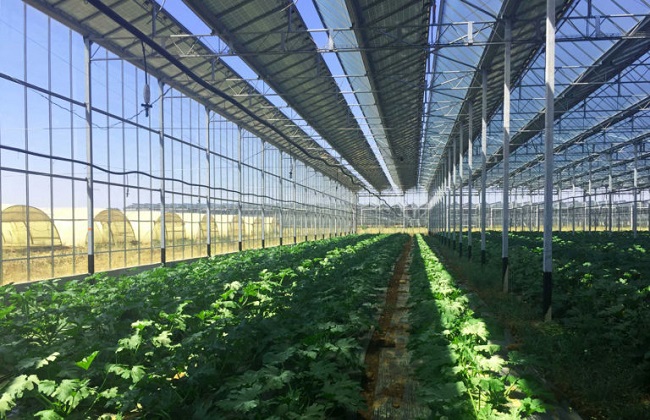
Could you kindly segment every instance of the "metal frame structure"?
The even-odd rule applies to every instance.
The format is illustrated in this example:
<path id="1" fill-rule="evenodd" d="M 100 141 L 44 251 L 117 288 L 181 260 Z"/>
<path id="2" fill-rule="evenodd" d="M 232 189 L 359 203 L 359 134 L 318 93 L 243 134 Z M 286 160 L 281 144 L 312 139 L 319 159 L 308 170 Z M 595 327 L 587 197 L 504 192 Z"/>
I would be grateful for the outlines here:
<path id="1" fill-rule="evenodd" d="M 0 86 L 17 104 L 4 109 L 0 135 L 0 204 L 41 208 L 51 219 L 49 252 L 28 243 L 19 253 L 3 238 L 2 268 L 27 262 L 18 276 L 27 280 L 135 265 L 142 265 L 321 238 L 364 229 L 385 231 L 410 227 L 440 233 L 461 256 L 473 259 L 473 233 L 480 231 L 481 261 L 485 261 L 485 229 L 502 229 L 503 289 L 508 290 L 508 232 L 513 229 L 544 230 L 544 314 L 551 317 L 553 229 L 629 228 L 635 233 L 646 228 L 650 173 L 648 141 L 650 137 L 650 1 L 596 2 L 589 0 L 312 0 L 300 3 L 288 0 L 186 0 L 172 4 L 149 0 L 25 0 L 2 9 Z M 136 244 L 100 241 L 114 221 L 137 238 Z M 39 223 L 25 210 L 24 232 L 32 232 Z M 127 217 L 109 211 L 107 222 L 96 221 L 99 210 L 118 209 Z M 233 222 L 227 240 L 218 235 L 226 218 Z M 68 245 L 55 250 L 55 229 Z M 199 215 L 215 222 L 202 227 Z"/>

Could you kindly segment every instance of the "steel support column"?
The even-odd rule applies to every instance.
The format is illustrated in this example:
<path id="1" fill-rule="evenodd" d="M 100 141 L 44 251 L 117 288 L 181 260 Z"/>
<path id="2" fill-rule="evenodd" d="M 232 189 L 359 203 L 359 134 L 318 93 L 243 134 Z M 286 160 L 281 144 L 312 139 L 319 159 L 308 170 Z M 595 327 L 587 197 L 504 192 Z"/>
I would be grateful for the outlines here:
<path id="1" fill-rule="evenodd" d="M 608 232 L 612 233 L 613 229 L 613 187 L 612 166 L 612 162 L 613 158 L 610 152 L 608 162 Z"/>
<path id="2" fill-rule="evenodd" d="M 558 227 L 558 232 L 562 232 L 562 226 L 563 222 L 562 213 L 563 208 L 562 204 L 562 190 L 561 173 L 558 173 Z"/>
<path id="3" fill-rule="evenodd" d="M 211 214 L 211 207 L 212 203 L 211 196 L 212 191 L 211 168 L 210 135 L 211 111 L 207 107 L 205 108 L 206 114 L 206 147 L 205 151 L 206 169 L 206 216 L 207 220 L 206 229 L 206 234 L 207 238 L 206 247 L 207 257 L 211 256 L 212 221 Z"/>
<path id="4" fill-rule="evenodd" d="M 636 239 L 637 235 L 638 225 L 638 161 L 639 143 L 634 143 L 633 174 L 633 196 L 632 219 L 632 227 L 633 235 Z"/>
<path id="5" fill-rule="evenodd" d="M 553 164 L 554 92 L 555 79 L 554 75 L 555 61 L 555 0 L 547 0 L 546 23 L 545 76 L 546 91 L 545 96 L 546 107 L 545 122 L 545 169 L 544 210 L 543 255 L 543 284 L 542 311 L 545 320 L 550 320 L 552 316 L 552 234 L 553 222 L 552 218 L 553 202 Z"/>
<path id="6" fill-rule="evenodd" d="M 261 247 L 264 248 L 266 247 L 265 234 L 266 228 L 265 224 L 266 220 L 266 207 L 265 209 L 266 198 L 266 144 L 263 139 L 261 142 L 261 159 L 262 163 L 261 172 L 261 198 L 262 202 L 261 207 Z"/>
<path id="7" fill-rule="evenodd" d="M 243 251 L 243 182 L 242 159 L 242 145 L 243 141 L 242 136 L 242 128 L 238 125 L 238 158 L 237 162 L 238 174 L 238 250 Z"/>
<path id="8" fill-rule="evenodd" d="M 164 82 L 158 81 L 161 100 L 160 101 L 159 110 L 159 138 L 160 160 L 160 172 L 161 176 L 160 183 L 160 240 L 161 264 L 166 264 L 166 177 L 165 154 L 165 143 L 164 132 L 165 128 L 164 105 Z"/>
<path id="9" fill-rule="evenodd" d="M 509 289 L 508 250 L 509 212 L 509 166 L 510 132 L 510 105 L 511 65 L 511 22 L 508 18 L 505 22 L 504 68 L 503 99 L 503 174 L 502 225 L 502 275 L 503 291 L 507 293 Z"/>
<path id="10" fill-rule="evenodd" d="M 94 195 L 93 189 L 94 185 L 93 152 L 92 103 L 92 42 L 88 37 L 84 38 L 85 54 L 85 110 L 86 142 L 86 160 L 87 164 L 86 177 L 87 207 L 87 228 L 88 232 L 87 241 L 87 265 L 88 273 L 92 275 L 95 271 L 94 250 Z"/>
<path id="11" fill-rule="evenodd" d="M 486 176 L 487 154 L 487 70 L 482 68 L 481 73 L 482 107 L 481 112 L 481 163 L 482 167 L 481 172 L 481 206 L 480 210 L 481 228 L 481 263 L 483 266 L 486 262 Z"/>
<path id="12" fill-rule="evenodd" d="M 459 169 L 458 167 L 459 177 L 459 224 L 458 237 L 459 257 L 463 257 L 463 240 L 462 236 L 463 228 L 463 152 L 462 154 L 463 146 L 463 134 L 462 123 L 459 131 L 459 135 L 458 142 L 459 140 L 458 153 L 458 161 Z"/>
<path id="13" fill-rule="evenodd" d="M 295 157 L 291 157 L 291 164 L 290 177 L 292 180 L 292 187 L 293 213 L 292 217 L 293 221 L 293 243 L 296 244 L 297 242 L 297 193 L 296 176 L 297 178 L 296 169 L 296 161 Z"/>
<path id="14" fill-rule="evenodd" d="M 471 260 L 472 256 L 472 214 L 473 210 L 472 205 L 472 196 L 473 192 L 472 190 L 473 182 L 472 184 L 473 168 L 473 106 L 471 102 L 469 104 L 468 129 L 468 204 L 469 211 L 468 214 L 467 230 L 468 234 L 467 245 L 467 252 L 468 260 Z"/>
<path id="15" fill-rule="evenodd" d="M 456 195 L 457 177 L 456 147 L 456 142 L 452 142 L 452 153 L 450 157 L 451 161 L 452 179 L 452 194 L 453 198 L 452 223 L 452 248 L 455 252 L 457 243 L 456 231 L 457 229 L 457 199 Z"/>
<path id="16" fill-rule="evenodd" d="M 283 161 L 284 159 L 282 150 L 279 150 L 279 176 L 278 180 L 279 196 L 280 209 L 279 210 L 279 245 L 282 246 L 283 245 L 284 229 L 284 183 Z"/>
<path id="17" fill-rule="evenodd" d="M 589 183 L 587 187 L 587 194 L 589 197 L 589 203 L 587 209 L 587 218 L 589 221 L 589 232 L 591 232 L 591 228 L 592 224 L 591 219 L 591 190 L 592 192 L 591 186 L 591 182 L 592 170 L 591 165 L 592 167 L 591 159 L 589 159 Z"/>

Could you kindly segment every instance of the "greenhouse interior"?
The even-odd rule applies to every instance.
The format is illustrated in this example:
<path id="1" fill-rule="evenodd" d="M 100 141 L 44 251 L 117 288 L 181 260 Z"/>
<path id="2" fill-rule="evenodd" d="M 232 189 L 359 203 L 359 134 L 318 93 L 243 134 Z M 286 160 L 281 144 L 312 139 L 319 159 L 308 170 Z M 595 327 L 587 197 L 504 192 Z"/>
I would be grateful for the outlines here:
<path id="1" fill-rule="evenodd" d="M 418 419 L 650 419 L 650 0 L 0 0 L 0 418 L 201 419 Z"/>

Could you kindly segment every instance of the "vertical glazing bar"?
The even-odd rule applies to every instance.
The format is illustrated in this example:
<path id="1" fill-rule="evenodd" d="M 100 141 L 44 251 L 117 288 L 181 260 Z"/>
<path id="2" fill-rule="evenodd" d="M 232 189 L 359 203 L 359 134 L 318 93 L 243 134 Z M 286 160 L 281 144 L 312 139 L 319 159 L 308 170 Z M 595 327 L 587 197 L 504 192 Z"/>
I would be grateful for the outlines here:
<path id="1" fill-rule="evenodd" d="M 550 320 L 552 315 L 552 234 L 553 222 L 552 218 L 553 206 L 553 166 L 554 92 L 555 79 L 554 75 L 555 67 L 555 0 L 547 0 L 546 22 L 545 83 L 546 87 L 545 100 L 546 104 L 545 125 L 545 169 L 544 210 L 543 253 L 543 302 L 542 312 L 545 320 Z"/>
<path id="2" fill-rule="evenodd" d="M 472 198 L 473 192 L 472 188 L 473 184 L 473 105 L 470 101 L 469 105 L 468 128 L 468 174 L 468 209 L 469 207 L 467 226 L 467 252 L 468 260 L 471 260 L 472 256 L 472 229 L 473 231 L 472 220 L 473 207 Z"/>
<path id="3" fill-rule="evenodd" d="M 52 42 L 51 19 L 49 16 L 47 22 L 47 56 L 48 92 L 52 92 Z M 49 153 L 51 157 L 54 151 L 53 148 L 53 120 L 52 101 L 51 94 L 48 93 L 48 133 Z M 49 193 L 50 215 L 54 216 L 54 183 L 52 175 L 54 172 L 54 168 L 53 159 L 49 159 Z M 50 277 L 54 277 L 54 269 L 55 265 L 54 254 L 54 224 L 50 222 Z"/>
<path id="4" fill-rule="evenodd" d="M 31 232 L 31 219 L 29 210 L 30 206 L 30 195 L 29 156 L 25 154 L 25 204 L 26 208 L 25 217 L 26 232 Z M 29 144 L 30 138 L 29 122 L 28 89 L 26 84 L 23 89 L 24 150 L 30 150 Z M 24 3 L 23 10 L 23 80 L 28 81 L 28 65 L 27 58 L 28 54 L 27 31 L 27 5 Z M 26 246 L 26 262 L 27 280 L 32 280 L 31 269 L 31 242 L 26 234 L 25 248 Z M 87 62 L 90 63 L 90 53 L 87 51 Z M 88 64 L 87 68 L 91 67 Z"/>
<path id="5" fill-rule="evenodd" d="M 238 233 L 238 250 L 243 251 L 243 181 L 242 158 L 242 150 L 243 140 L 242 129 L 239 125 L 237 128 L 238 132 L 238 154 L 237 161 L 238 183 L 238 227 L 237 225 Z"/>
<path id="6" fill-rule="evenodd" d="M 95 271 L 94 256 L 94 233 L 93 226 L 94 204 L 93 185 L 94 181 L 93 158 L 93 141 L 92 118 L 92 83 L 91 79 L 92 63 L 91 56 L 92 58 L 92 42 L 88 37 L 84 38 L 85 54 L 85 109 L 86 131 L 86 150 L 87 172 L 86 180 L 87 202 L 87 221 L 88 233 L 87 237 L 88 273 L 92 275 Z"/>
<path id="7" fill-rule="evenodd" d="M 108 49 L 104 51 L 105 61 L 105 81 L 104 85 L 105 109 L 110 109 L 109 106 L 110 99 L 109 92 L 113 89 L 110 83 L 111 79 L 110 77 L 109 54 Z M 111 131 L 110 129 L 106 131 L 106 164 L 108 168 L 111 168 Z M 107 251 L 108 259 L 108 269 L 112 268 L 112 245 L 111 241 L 108 241 Z M 112 208 L 112 189 L 109 184 L 106 193 L 108 204 L 108 208 Z M 105 123 L 107 127 L 110 125 L 110 118 L 107 114 Z M 111 211 L 108 214 L 108 224 L 111 225 Z M 107 179 L 110 185 L 111 178 L 110 174 L 108 174 Z"/>
<path id="8" fill-rule="evenodd" d="M 510 137 L 510 107 L 511 61 L 511 22 L 508 18 L 505 22 L 504 68 L 503 99 L 503 172 L 502 227 L 502 273 L 503 291 L 507 293 L 509 289 L 508 268 L 508 242 L 509 220 L 509 159 Z"/>
<path id="9" fill-rule="evenodd" d="M 127 167 L 126 158 L 127 151 L 126 146 L 126 123 L 124 122 L 126 110 L 126 100 L 121 101 L 121 116 L 123 120 L 121 124 L 122 152 L 122 166 L 126 172 Z M 122 251 L 123 255 L 123 266 L 128 266 L 127 248 L 129 243 L 127 239 L 127 218 L 123 217 L 122 223 L 123 235 L 122 234 L 123 247 Z M 122 188 L 122 201 L 125 213 L 126 211 L 128 192 L 128 176 L 122 176 L 122 183 L 127 186 Z M 121 77 L 121 98 L 126 99 L 125 89 L 125 61 L 120 59 Z"/>
<path id="10" fill-rule="evenodd" d="M 482 103 L 481 112 L 481 197 L 480 202 L 481 236 L 481 264 L 486 264 L 486 174 L 487 152 L 487 69 L 481 69 L 481 88 L 482 92 L 481 99 Z"/>
<path id="11" fill-rule="evenodd" d="M 211 138 L 210 134 L 211 122 L 211 110 L 207 107 L 205 108 L 206 118 L 206 144 L 205 151 L 206 173 L 207 180 L 206 181 L 206 234 L 207 238 L 206 247 L 207 256 L 211 256 L 212 252 L 211 246 L 212 242 L 212 216 L 211 212 L 212 200 L 212 190 L 211 167 L 211 153 L 210 146 Z"/>
<path id="12" fill-rule="evenodd" d="M 68 48 L 69 52 L 68 59 L 68 80 L 69 90 L 68 94 L 71 99 L 73 96 L 74 90 L 73 51 L 73 34 L 72 30 L 68 30 Z M 70 156 L 75 156 L 75 144 L 76 136 L 75 123 L 76 117 L 74 114 L 74 105 L 71 101 L 68 109 L 69 115 L 69 120 L 68 120 L 70 129 L 69 133 L 70 137 Z M 70 203 L 72 203 L 72 219 L 76 221 L 77 213 L 74 204 L 76 201 L 76 189 L 74 185 L 74 181 L 71 181 L 71 198 Z M 77 251 L 76 247 L 72 247 L 72 273 L 77 274 L 77 262 L 76 264 Z M 70 164 L 70 174 L 75 176 L 75 165 L 72 161 Z M 73 222 L 72 231 L 72 238 L 76 238 L 77 230 Z"/>

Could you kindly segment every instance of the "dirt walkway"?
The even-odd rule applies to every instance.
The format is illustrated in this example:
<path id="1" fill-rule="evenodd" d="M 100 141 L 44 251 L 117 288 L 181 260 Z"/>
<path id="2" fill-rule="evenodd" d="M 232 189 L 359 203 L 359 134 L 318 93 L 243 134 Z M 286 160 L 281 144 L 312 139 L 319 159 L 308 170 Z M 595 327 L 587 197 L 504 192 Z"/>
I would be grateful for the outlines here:
<path id="1" fill-rule="evenodd" d="M 409 282 L 410 278 L 408 272 L 411 261 L 412 238 L 405 246 L 396 266 L 388 287 L 385 305 L 379 320 L 379 328 L 372 336 L 365 358 L 366 370 L 366 380 L 364 394 L 369 410 L 360 414 L 365 419 L 409 419 L 426 417 L 429 409 L 417 405 L 415 399 L 416 383 L 410 374 L 409 357 L 407 349 L 409 334 L 408 309 L 407 304 L 409 293 Z"/>

